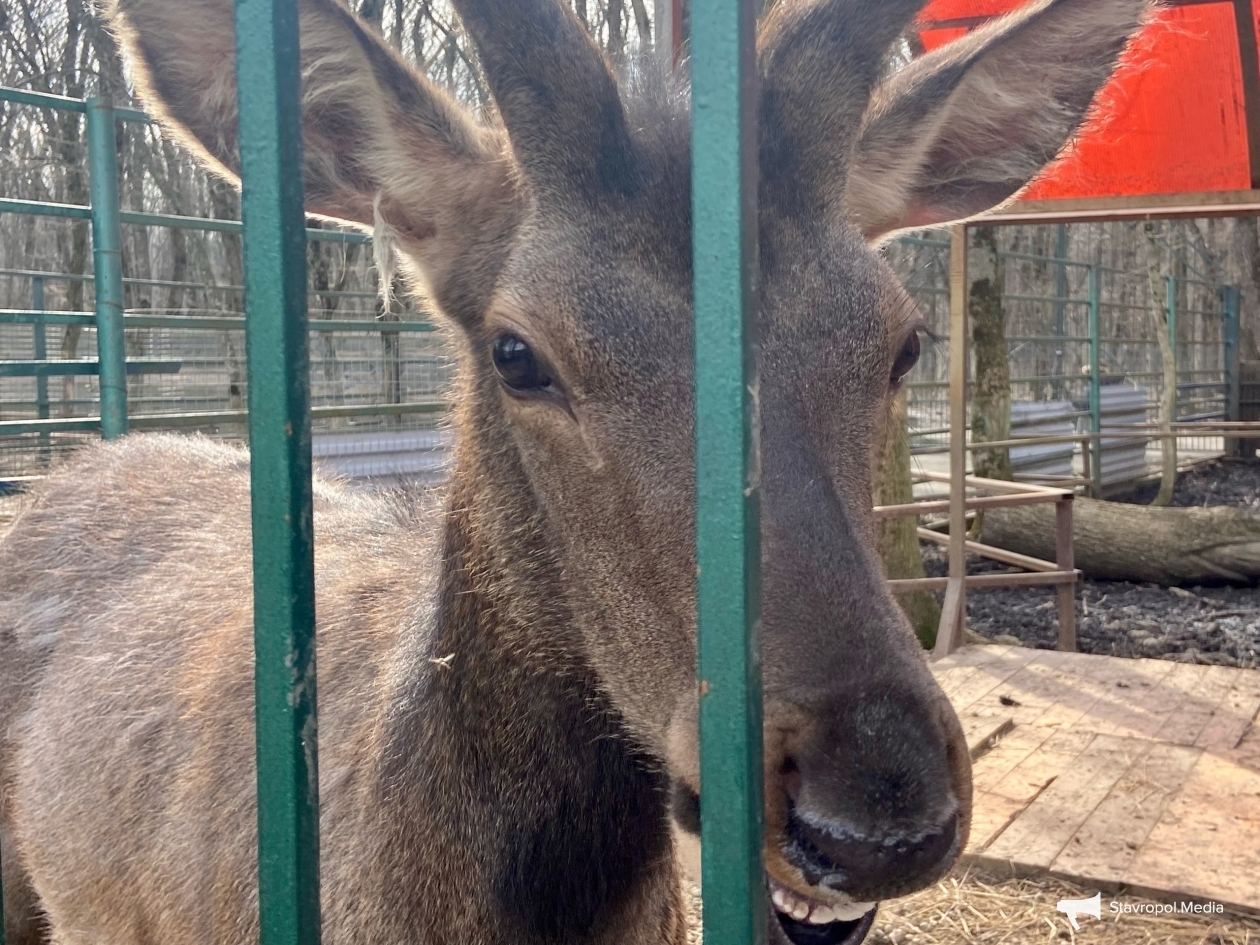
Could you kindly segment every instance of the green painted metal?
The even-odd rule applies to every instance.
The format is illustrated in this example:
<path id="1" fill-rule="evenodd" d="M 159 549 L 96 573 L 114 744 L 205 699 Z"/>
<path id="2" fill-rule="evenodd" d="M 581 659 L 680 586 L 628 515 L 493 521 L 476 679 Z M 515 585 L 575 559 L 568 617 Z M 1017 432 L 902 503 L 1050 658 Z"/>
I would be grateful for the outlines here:
<path id="1" fill-rule="evenodd" d="M 45 202 L 8 198 L 0 198 L 0 213 L 12 213 L 41 216 L 52 216 L 73 219 L 91 219 L 91 208 L 85 206 Z"/>
<path id="2" fill-rule="evenodd" d="M 235 13 L 246 297 L 253 550 L 260 927 L 260 945 L 316 945 L 320 939 L 319 882 L 319 826 L 315 647 L 315 603 L 312 509 L 306 254 L 303 205 L 299 44 L 296 0 L 236 0 Z"/>
<path id="3" fill-rule="evenodd" d="M 163 414 L 150 414 L 130 417 L 129 426 L 134 430 L 203 427 L 242 423 L 248 419 L 249 413 L 245 410 Z M 340 405 L 311 408 L 312 419 L 324 419 L 338 417 L 362 417 L 442 414 L 450 407 L 442 401 L 370 405 Z M 39 433 L 94 432 L 100 429 L 100 418 L 0 421 L 0 436 Z"/>
<path id="4" fill-rule="evenodd" d="M 64 376 L 96 376 L 100 374 L 100 362 L 93 360 L 0 360 L 0 377 L 34 377 L 46 381 L 47 377 Z M 125 361 L 124 368 L 126 375 L 169 374 L 179 373 L 184 363 L 180 360 Z"/>
<path id="5" fill-rule="evenodd" d="M 130 211 L 120 211 L 117 216 L 121 224 L 233 233 L 242 233 L 242 222 L 232 220 Z M 61 217 L 72 219 L 91 219 L 91 208 L 79 205 L 64 204 L 8 198 L 0 198 L 0 212 Z M 370 243 L 370 237 L 351 231 L 309 228 L 305 230 L 307 238 L 316 241 L 361 244 Z"/>
<path id="6" fill-rule="evenodd" d="M 244 330 L 245 319 L 238 316 L 180 316 L 123 314 L 125 328 L 166 328 L 220 330 Z M 311 320 L 307 325 L 311 332 L 386 332 L 429 333 L 437 329 L 429 322 L 388 322 L 373 320 Z M 76 325 L 89 326 L 95 324 L 94 316 L 79 313 L 11 310 L 0 310 L 0 324 L 63 325 Z"/>
<path id="7" fill-rule="evenodd" d="M 36 380 L 36 403 L 37 417 L 43 421 L 51 417 L 48 383 L 47 377 L 39 376 Z M 46 322 L 38 321 L 32 324 L 33 344 L 34 358 L 42 360 L 47 358 Z M 31 303 L 34 310 L 42 312 L 45 306 L 45 279 L 39 275 L 31 278 Z M 47 465 L 49 458 L 50 437 L 46 432 L 39 435 L 41 463 Z"/>
<path id="8" fill-rule="evenodd" d="M 84 100 L 46 93 L 0 86 L 0 101 L 8 101 L 16 103 L 82 113 L 88 109 Z M 113 113 L 116 120 L 133 121 L 151 124 L 154 120 L 141 111 L 128 108 L 116 108 Z"/>
<path id="9" fill-rule="evenodd" d="M 78 432 L 100 432 L 100 418 L 55 418 L 47 420 L 28 420 L 0 421 L 0 436 L 31 434 Z"/>
<path id="10" fill-rule="evenodd" d="M 1176 384 L 1177 366 L 1179 351 L 1177 323 L 1178 319 L 1177 286 L 1177 278 L 1168 275 L 1165 279 L 1165 301 L 1167 317 L 1167 327 L 1169 339 L 1173 355 L 1174 378 Z M 1178 418 L 1178 395 L 1181 391 L 1177 390 L 1174 395 L 1173 421 Z"/>
<path id="11" fill-rule="evenodd" d="M 1240 420 L 1240 374 L 1239 370 L 1240 348 L 1240 321 L 1241 299 L 1239 287 L 1233 286 L 1226 286 L 1219 289 L 1224 317 L 1223 331 L 1225 346 L 1224 359 L 1224 372 L 1226 395 L 1226 419 L 1232 421 Z"/>
<path id="12" fill-rule="evenodd" d="M 759 647 L 760 606 L 759 595 L 760 538 L 757 440 L 757 352 L 754 283 L 756 252 L 755 4 L 750 0 L 695 0 L 691 7 L 696 426 L 697 530 L 703 924 L 705 941 L 725 945 L 763 943 L 767 929 L 765 878 L 762 857 L 762 717 Z"/>
<path id="13" fill-rule="evenodd" d="M 116 158 L 115 120 L 111 103 L 102 96 L 87 99 L 87 133 L 93 248 L 101 420 L 103 439 L 117 438 L 127 433 L 127 391 L 123 318 L 124 296 L 122 269 L 122 241 L 119 217 L 118 178 Z"/>
<path id="14" fill-rule="evenodd" d="M 1088 271 L 1088 287 L 1089 301 L 1088 316 L 1090 373 L 1089 378 L 1089 398 L 1090 432 L 1095 434 L 1090 443 L 1092 455 L 1091 471 L 1094 478 L 1093 492 L 1098 493 L 1102 482 L 1102 444 L 1099 435 L 1101 428 L 1101 340 L 1100 336 L 1101 292 L 1101 273 L 1099 267 L 1091 266 Z"/>

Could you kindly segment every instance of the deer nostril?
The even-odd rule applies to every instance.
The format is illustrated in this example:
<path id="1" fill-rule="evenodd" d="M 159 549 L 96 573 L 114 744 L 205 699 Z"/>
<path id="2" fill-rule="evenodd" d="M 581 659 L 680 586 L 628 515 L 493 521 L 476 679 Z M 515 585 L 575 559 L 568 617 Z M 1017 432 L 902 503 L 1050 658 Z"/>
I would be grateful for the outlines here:
<path id="1" fill-rule="evenodd" d="M 803 786 L 803 779 L 798 766 L 793 758 L 788 757 L 781 765 L 779 774 L 781 786 L 791 804 L 795 804 L 799 797 Z"/>
<path id="2" fill-rule="evenodd" d="M 957 812 L 938 823 L 891 827 L 878 836 L 867 836 L 845 825 L 813 817 L 794 808 L 789 815 L 786 832 L 785 856 L 800 870 L 807 882 L 845 893 L 860 901 L 876 901 L 900 895 L 912 888 L 921 886 L 946 864 L 952 852 L 957 832 Z"/>

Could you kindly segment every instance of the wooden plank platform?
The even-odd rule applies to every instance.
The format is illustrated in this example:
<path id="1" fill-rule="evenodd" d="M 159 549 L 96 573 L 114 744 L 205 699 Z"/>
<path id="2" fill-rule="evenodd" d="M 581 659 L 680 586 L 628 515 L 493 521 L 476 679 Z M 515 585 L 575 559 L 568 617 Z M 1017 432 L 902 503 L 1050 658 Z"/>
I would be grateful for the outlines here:
<path id="1" fill-rule="evenodd" d="M 971 749 L 975 795 L 972 830 L 964 859 L 995 873 L 1016 876 L 1051 874 L 1100 891 L 1127 891 L 1160 899 L 1215 901 L 1236 912 L 1260 914 L 1260 671 L 1152 660 L 1137 660 L 992 645 L 968 646 L 930 665 L 959 715 Z"/>

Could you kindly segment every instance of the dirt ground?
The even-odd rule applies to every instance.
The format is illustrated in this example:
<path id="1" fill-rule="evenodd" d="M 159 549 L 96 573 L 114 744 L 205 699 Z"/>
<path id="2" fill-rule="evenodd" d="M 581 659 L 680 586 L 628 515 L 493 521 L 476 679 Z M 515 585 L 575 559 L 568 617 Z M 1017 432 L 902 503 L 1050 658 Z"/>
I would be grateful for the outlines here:
<path id="1" fill-rule="evenodd" d="M 1201 587 L 1169 589 L 1153 585 L 1085 579 L 1078 586 L 1078 645 L 1081 652 L 1129 657 L 1152 657 L 1253 668 L 1260 666 L 1260 587 Z M 967 627 L 988 639 L 1041 648 L 1056 647 L 1056 613 L 1053 590 L 1041 588 L 1011 588 L 977 591 L 967 596 Z M 1260 462 L 1217 462 L 1180 474 L 1172 504 L 1180 506 L 1230 506 L 1260 509 Z M 928 575 L 947 574 L 946 549 L 933 545 L 924 547 L 924 562 Z M 969 574 L 1005 569 L 995 563 L 969 555 Z M 1135 503 L 1149 502 L 1157 487 L 1147 486 L 1125 499 Z"/>

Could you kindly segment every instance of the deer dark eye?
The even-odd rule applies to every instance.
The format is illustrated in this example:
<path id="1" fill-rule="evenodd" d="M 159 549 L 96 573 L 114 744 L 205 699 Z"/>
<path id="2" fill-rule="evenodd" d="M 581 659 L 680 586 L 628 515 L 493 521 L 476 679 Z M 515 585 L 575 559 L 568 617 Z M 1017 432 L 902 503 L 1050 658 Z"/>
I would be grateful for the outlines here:
<path id="1" fill-rule="evenodd" d="M 894 363 L 891 375 L 892 384 L 900 384 L 915 366 L 920 358 L 921 348 L 919 334 L 916 330 L 908 336 Z"/>
<path id="2" fill-rule="evenodd" d="M 493 349 L 493 360 L 496 370 L 504 384 L 514 393 L 530 393 L 543 391 L 551 387 L 552 379 L 542 367 L 529 345 L 516 335 L 504 334 L 496 339 Z"/>

